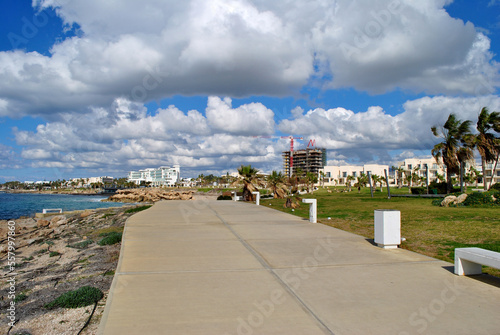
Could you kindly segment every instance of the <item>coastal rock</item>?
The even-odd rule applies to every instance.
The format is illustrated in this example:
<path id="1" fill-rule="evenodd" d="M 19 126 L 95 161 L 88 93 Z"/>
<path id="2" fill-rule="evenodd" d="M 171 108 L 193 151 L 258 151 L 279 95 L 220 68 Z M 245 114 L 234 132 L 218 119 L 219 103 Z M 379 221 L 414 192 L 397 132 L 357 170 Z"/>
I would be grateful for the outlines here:
<path id="1" fill-rule="evenodd" d="M 51 219 L 49 227 L 54 228 L 58 227 L 62 225 L 64 225 L 68 223 L 67 218 L 64 216 L 56 216 Z"/>
<path id="2" fill-rule="evenodd" d="M 50 225 L 50 221 L 49 221 L 42 219 L 37 221 L 37 227 L 40 228 L 48 227 Z"/>
<path id="3" fill-rule="evenodd" d="M 155 202 L 163 200 L 192 200 L 193 198 L 194 191 L 176 191 L 168 190 L 157 188 L 148 188 L 146 189 L 138 189 L 120 190 L 114 195 L 107 199 L 108 201 L 119 202 Z"/>

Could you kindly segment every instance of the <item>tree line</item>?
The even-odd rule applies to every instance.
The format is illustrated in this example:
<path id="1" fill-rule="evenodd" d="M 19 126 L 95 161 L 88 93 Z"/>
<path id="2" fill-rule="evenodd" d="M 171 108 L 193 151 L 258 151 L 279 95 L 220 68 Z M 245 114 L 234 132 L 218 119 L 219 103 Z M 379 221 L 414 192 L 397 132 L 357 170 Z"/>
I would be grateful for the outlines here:
<path id="1" fill-rule="evenodd" d="M 488 189 L 486 174 L 486 163 L 494 163 L 491 179 L 489 186 L 493 184 L 494 176 L 500 156 L 500 112 L 490 112 L 487 107 L 483 107 L 478 116 L 478 120 L 476 126 L 477 133 L 473 134 L 471 129 L 472 121 L 468 120 L 461 120 L 452 112 L 443 126 L 440 127 L 434 126 L 430 128 L 434 136 L 439 137 L 442 141 L 434 146 L 431 152 L 437 162 L 442 161 L 446 168 L 446 172 L 447 192 L 451 192 L 453 186 L 452 179 L 453 175 L 459 175 L 462 184 L 465 176 L 464 169 L 465 163 L 474 159 L 474 153 L 476 149 L 481 158 L 484 189 Z"/>

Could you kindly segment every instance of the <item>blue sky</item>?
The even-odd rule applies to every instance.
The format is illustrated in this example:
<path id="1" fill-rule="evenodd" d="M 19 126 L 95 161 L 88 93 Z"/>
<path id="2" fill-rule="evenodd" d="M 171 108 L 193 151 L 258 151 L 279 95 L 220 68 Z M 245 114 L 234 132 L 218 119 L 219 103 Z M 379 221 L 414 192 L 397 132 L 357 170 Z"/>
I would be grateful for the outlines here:
<path id="1" fill-rule="evenodd" d="M 429 155 L 435 140 L 430 132 L 430 126 L 442 124 L 451 112 L 475 122 L 482 106 L 499 111 L 500 2 L 495 0 L 421 0 L 352 0 L 296 2 L 251 0 L 134 1 L 123 0 L 117 8 L 112 3 L 94 0 L 79 2 L 64 0 L 3 0 L 2 4 L 0 34 L 0 181 L 12 180 L 49 180 L 105 175 L 120 177 L 133 169 L 180 164 L 183 177 L 194 177 L 202 173 L 219 174 L 234 170 L 242 164 L 251 164 L 267 172 L 281 169 L 281 151 L 288 148 L 288 141 L 269 137 L 287 135 L 304 136 L 303 147 L 313 138 L 318 146 L 327 148 L 330 164 L 394 163 L 405 158 Z"/>

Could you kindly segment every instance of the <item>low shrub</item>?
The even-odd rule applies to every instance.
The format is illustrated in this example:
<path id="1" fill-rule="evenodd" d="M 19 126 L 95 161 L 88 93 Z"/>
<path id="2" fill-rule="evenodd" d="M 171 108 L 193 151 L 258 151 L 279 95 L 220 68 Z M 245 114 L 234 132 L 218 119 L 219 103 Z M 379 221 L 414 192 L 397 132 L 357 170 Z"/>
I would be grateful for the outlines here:
<path id="1" fill-rule="evenodd" d="M 221 195 L 217 197 L 217 200 L 232 200 L 232 197 L 227 195 Z"/>
<path id="2" fill-rule="evenodd" d="M 439 182 L 434 181 L 429 184 L 429 188 L 432 189 L 436 190 L 437 193 L 435 194 L 446 194 L 447 192 L 447 183 L 445 182 L 437 183 Z"/>
<path id="3" fill-rule="evenodd" d="M 109 232 L 111 233 L 107 233 L 104 238 L 99 241 L 98 244 L 102 246 L 105 245 L 112 245 L 118 243 L 120 243 L 122 239 L 122 233 L 114 232 Z"/>
<path id="4" fill-rule="evenodd" d="M 495 190 L 500 191 L 500 183 L 497 183 L 495 184 L 489 188 L 490 191 Z"/>
<path id="5" fill-rule="evenodd" d="M 425 194 L 426 192 L 426 188 L 422 187 L 412 187 L 411 189 L 411 193 L 416 195 Z"/>
<path id="6" fill-rule="evenodd" d="M 463 205 L 466 206 L 479 206 L 490 205 L 494 205 L 495 203 L 490 192 L 475 192 L 471 194 L 470 194 L 464 202 Z"/>
<path id="7" fill-rule="evenodd" d="M 49 254 L 49 257 L 55 257 L 61 255 L 59 252 L 55 251 L 51 251 Z"/>
<path id="8" fill-rule="evenodd" d="M 93 241 L 91 240 L 84 240 L 84 241 L 70 245 L 67 245 L 67 247 L 78 249 L 84 249 L 88 247 L 89 245 L 93 243 Z"/>
<path id="9" fill-rule="evenodd" d="M 23 293 L 19 293 L 21 294 L 16 295 L 14 301 L 14 302 L 19 303 L 17 302 L 21 302 L 27 299 L 29 297 L 25 294 Z"/>
<path id="10" fill-rule="evenodd" d="M 443 199 L 439 198 L 440 199 L 436 199 L 432 201 L 432 205 L 437 206 L 441 206 L 441 202 L 442 204 Z"/>
<path id="11" fill-rule="evenodd" d="M 84 286 L 74 291 L 70 291 L 63 294 L 51 302 L 45 305 L 44 307 L 50 309 L 59 307 L 64 308 L 78 308 L 88 306 L 93 304 L 97 302 L 103 298 L 103 292 L 99 289 L 94 287 L 88 286 Z"/>

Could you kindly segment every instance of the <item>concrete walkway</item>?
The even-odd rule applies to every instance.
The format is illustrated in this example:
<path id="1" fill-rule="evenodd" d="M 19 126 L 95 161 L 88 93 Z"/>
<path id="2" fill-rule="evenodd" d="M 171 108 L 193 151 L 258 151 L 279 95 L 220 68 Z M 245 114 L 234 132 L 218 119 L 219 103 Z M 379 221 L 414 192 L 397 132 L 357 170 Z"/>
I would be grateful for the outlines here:
<path id="1" fill-rule="evenodd" d="M 374 246 L 362 237 L 319 224 L 310 224 L 305 220 L 274 210 L 250 204 L 227 201 L 168 201 L 155 204 L 152 208 L 131 217 L 126 224 L 120 258 L 98 334 L 128 334 L 231 335 L 235 334 L 302 335 L 329 334 L 440 334 L 500 334 L 500 279 L 491 276 L 461 277 L 452 274 L 452 264 L 403 250 L 385 250 Z"/>

